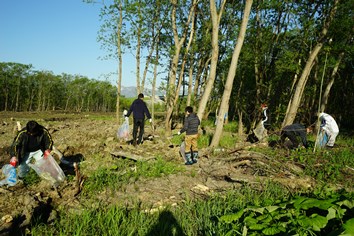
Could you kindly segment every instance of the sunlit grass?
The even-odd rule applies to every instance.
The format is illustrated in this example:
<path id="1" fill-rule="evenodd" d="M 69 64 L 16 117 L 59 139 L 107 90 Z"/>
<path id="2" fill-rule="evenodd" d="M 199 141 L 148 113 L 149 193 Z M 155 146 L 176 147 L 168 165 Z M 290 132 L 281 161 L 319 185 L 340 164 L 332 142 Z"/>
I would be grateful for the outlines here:
<path id="1" fill-rule="evenodd" d="M 166 205 L 158 211 L 140 202 L 134 203 L 128 207 L 122 207 L 123 203 L 119 205 L 105 205 L 104 201 L 95 201 L 98 193 L 110 189 L 113 195 L 115 190 L 127 186 L 143 179 L 162 178 L 168 175 L 175 174 L 185 170 L 184 166 L 167 161 L 160 157 L 148 162 L 135 162 L 125 159 L 114 159 L 101 164 L 100 169 L 93 169 L 91 163 L 83 163 L 82 167 L 88 176 L 82 193 L 86 200 L 94 202 L 95 208 L 88 204 L 78 213 L 68 213 L 67 209 L 58 208 L 58 216 L 51 225 L 38 224 L 31 227 L 31 235 L 228 235 L 241 235 L 246 222 L 236 221 L 227 224 L 220 221 L 221 216 L 235 213 L 250 206 L 258 207 L 275 206 L 279 207 L 280 216 L 292 218 L 301 217 L 302 212 L 295 212 L 292 208 L 288 210 L 283 208 L 282 202 L 288 202 L 302 194 L 314 198 L 330 198 L 333 193 L 328 193 L 328 188 L 338 189 L 339 186 L 352 191 L 352 185 L 354 177 L 352 170 L 354 166 L 353 149 L 354 139 L 346 138 L 341 138 L 337 141 L 341 148 L 327 149 L 313 152 L 313 148 L 292 150 L 288 151 L 283 149 L 267 147 L 251 149 L 274 159 L 277 163 L 290 162 L 295 162 L 304 167 L 303 174 L 313 178 L 317 184 L 314 189 L 298 190 L 290 190 L 280 184 L 269 181 L 250 185 L 244 185 L 240 188 L 224 192 L 216 193 L 200 198 L 188 195 L 175 206 Z M 222 138 L 221 147 L 234 147 L 237 137 L 230 132 Z M 199 136 L 198 145 L 202 147 L 207 146 L 211 139 L 211 135 Z M 183 140 L 183 135 L 171 137 L 171 143 L 180 144 Z M 264 215 L 259 216 L 250 214 L 248 219 L 260 220 Z M 93 155 L 92 158 L 96 161 L 102 161 L 102 157 Z M 349 194 L 348 204 L 354 204 L 354 199 Z M 353 212 L 343 208 L 345 213 L 353 216 Z M 192 178 L 200 173 L 196 171 L 191 171 Z"/>
<path id="2" fill-rule="evenodd" d="M 160 157 L 157 157 L 156 160 L 152 160 L 148 162 L 144 162 L 140 161 L 136 162 L 132 162 L 131 160 L 123 159 L 117 159 L 112 163 L 102 167 L 92 172 L 85 183 L 84 193 L 90 195 L 94 195 L 96 191 L 101 191 L 105 189 L 113 189 L 120 188 L 124 186 L 135 182 L 143 178 L 158 178 L 183 171 L 185 169 L 181 165 L 171 162 L 169 162 Z"/>

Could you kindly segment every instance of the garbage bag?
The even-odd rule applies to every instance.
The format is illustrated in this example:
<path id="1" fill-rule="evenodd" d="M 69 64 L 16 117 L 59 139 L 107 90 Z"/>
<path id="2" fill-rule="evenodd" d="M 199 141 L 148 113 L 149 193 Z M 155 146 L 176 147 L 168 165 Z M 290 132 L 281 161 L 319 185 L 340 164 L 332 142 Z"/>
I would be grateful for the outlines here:
<path id="1" fill-rule="evenodd" d="M 12 186 L 16 185 L 18 179 L 17 176 L 16 168 L 9 164 L 7 164 L 2 167 L 2 172 L 3 174 L 6 178 L 0 181 L 0 186 L 5 185 Z"/>
<path id="2" fill-rule="evenodd" d="M 123 124 L 118 128 L 117 135 L 118 139 L 124 139 L 126 142 L 129 138 L 129 121 L 127 120 L 125 120 Z"/>
<path id="3" fill-rule="evenodd" d="M 327 134 L 324 130 L 320 130 L 320 131 L 317 137 L 316 142 L 316 147 L 320 148 L 320 149 L 325 147 L 329 139 L 328 135 Z"/>
<path id="4" fill-rule="evenodd" d="M 180 146 L 180 150 L 179 151 L 184 160 L 187 161 L 185 155 L 185 142 L 183 141 Z"/>
<path id="5" fill-rule="evenodd" d="M 41 158 L 32 158 L 30 162 L 28 164 L 40 177 L 50 182 L 53 186 L 57 186 L 62 182 L 65 180 L 65 175 L 63 171 L 55 160 L 52 155 L 48 155 L 45 159 L 42 155 Z"/>

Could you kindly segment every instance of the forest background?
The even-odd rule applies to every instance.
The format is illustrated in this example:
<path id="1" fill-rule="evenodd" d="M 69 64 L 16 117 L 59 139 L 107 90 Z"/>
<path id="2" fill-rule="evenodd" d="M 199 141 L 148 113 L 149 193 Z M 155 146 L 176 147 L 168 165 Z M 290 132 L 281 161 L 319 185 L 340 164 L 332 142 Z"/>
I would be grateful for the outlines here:
<path id="1" fill-rule="evenodd" d="M 56 75 L 49 71 L 35 71 L 32 66 L 13 62 L 0 62 L 0 111 L 45 111 L 52 110 L 102 112 L 115 112 L 118 119 L 121 110 L 127 107 L 132 100 L 121 97 L 122 79 L 123 53 L 133 50 L 136 60 L 136 84 L 137 94 L 146 91 L 146 81 L 152 83 L 150 109 L 155 116 L 155 110 L 164 112 L 166 135 L 171 132 L 173 120 L 183 112 L 185 105 L 192 105 L 203 120 L 212 117 L 221 121 L 227 112 L 229 121 L 238 121 L 238 133 L 249 133 L 254 127 L 261 114 L 259 109 L 262 103 L 267 104 L 270 112 L 269 129 L 278 129 L 295 121 L 308 125 L 315 123 L 317 112 L 323 111 L 332 115 L 338 123 L 341 130 L 353 130 L 354 116 L 352 106 L 354 100 L 353 59 L 353 0 L 316 1 L 288 1 L 282 2 L 269 0 L 261 1 L 175 1 L 123 1 L 114 0 L 98 2 L 84 1 L 90 4 L 102 4 L 101 15 L 102 28 L 98 33 L 98 39 L 107 53 L 107 58 L 117 58 L 117 84 L 76 75 L 64 74 Z M 156 90 L 165 91 L 165 106 L 154 106 Z M 224 122 L 217 122 L 217 128 L 210 146 L 216 146 L 220 139 Z M 162 85 L 156 89 L 156 80 L 159 72 L 165 75 Z"/>

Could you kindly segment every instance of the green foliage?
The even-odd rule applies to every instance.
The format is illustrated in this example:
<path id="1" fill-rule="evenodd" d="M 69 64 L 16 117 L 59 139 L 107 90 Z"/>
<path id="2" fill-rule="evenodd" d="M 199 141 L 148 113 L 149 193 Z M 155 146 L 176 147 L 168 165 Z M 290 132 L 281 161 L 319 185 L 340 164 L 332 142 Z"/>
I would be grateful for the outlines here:
<path id="1" fill-rule="evenodd" d="M 329 150 L 325 149 L 318 152 L 313 153 L 313 151 L 308 149 L 300 149 L 292 152 L 290 158 L 295 161 L 302 163 L 306 167 L 304 173 L 307 175 L 311 176 L 319 181 L 326 183 L 330 182 L 335 183 L 341 183 L 348 187 L 352 184 L 347 181 L 348 177 L 353 179 L 353 173 L 348 172 L 348 168 L 353 167 L 354 165 L 353 153 L 350 147 L 343 147 L 341 148 L 333 149 Z"/>
<path id="2" fill-rule="evenodd" d="M 95 207 L 85 208 L 78 213 L 68 211 L 67 209 L 61 209 L 58 216 L 51 225 L 33 225 L 30 235 L 110 235 L 114 234 L 122 235 L 241 235 L 247 231 L 247 235 L 312 235 L 338 235 L 343 232 L 350 235 L 352 231 L 354 211 L 354 194 L 343 191 L 336 191 L 326 188 L 319 189 L 316 193 L 304 195 L 295 195 L 284 187 L 272 182 L 265 182 L 258 191 L 251 186 L 245 186 L 240 189 L 212 195 L 205 199 L 192 201 L 186 194 L 186 201 L 176 207 L 167 206 L 159 211 L 149 206 L 145 206 L 138 202 L 130 208 L 96 203 Z"/>
<path id="3" fill-rule="evenodd" d="M 231 122 L 226 123 L 228 124 L 224 124 L 223 130 L 227 132 L 236 133 L 237 133 L 237 129 L 238 125 L 237 122 L 233 121 Z"/>
<path id="4" fill-rule="evenodd" d="M 165 161 L 162 157 L 157 157 L 156 160 L 147 162 L 132 162 L 128 160 L 117 160 L 112 164 L 106 167 L 102 167 L 92 173 L 85 183 L 84 194 L 91 195 L 95 195 L 95 192 L 99 191 L 103 191 L 105 189 L 114 189 L 123 187 L 129 184 L 133 183 L 142 178 L 156 178 L 168 175 L 182 171 L 184 169 L 179 165 Z"/>
<path id="5" fill-rule="evenodd" d="M 69 74 L 56 75 L 48 71 L 35 71 L 31 65 L 26 65 L 18 63 L 0 63 L 0 83 L 2 88 L 2 92 L 0 96 L 0 110 L 11 111 L 29 111 L 64 110 L 69 110 L 78 112 L 89 111 L 99 111 L 101 112 L 114 111 L 115 109 L 117 94 L 116 88 L 107 81 L 99 81 L 78 75 L 67 75 Z M 10 102 L 16 99 L 17 103 Z"/>
<path id="6" fill-rule="evenodd" d="M 30 170 L 28 174 L 23 178 L 23 182 L 24 184 L 29 186 L 34 185 L 40 182 L 41 180 L 41 179 L 35 171 L 31 168 L 30 169 Z"/>
<path id="7" fill-rule="evenodd" d="M 277 235 L 285 232 L 291 235 L 295 234 L 300 235 L 315 234 L 315 232 L 321 232 L 327 234 L 335 232 L 340 229 L 341 223 L 351 217 L 354 213 L 353 205 L 354 201 L 353 194 L 344 193 L 331 192 L 331 197 L 324 199 L 313 198 L 306 196 L 298 196 L 289 200 L 283 201 L 276 204 L 262 207 L 254 206 L 249 206 L 240 210 L 235 213 L 223 215 L 219 218 L 220 224 L 235 225 L 246 227 L 249 234 L 254 235 L 260 234 L 267 235 Z M 349 220 L 346 224 L 349 226 L 353 223 Z M 235 232 L 232 228 L 228 233 Z"/>

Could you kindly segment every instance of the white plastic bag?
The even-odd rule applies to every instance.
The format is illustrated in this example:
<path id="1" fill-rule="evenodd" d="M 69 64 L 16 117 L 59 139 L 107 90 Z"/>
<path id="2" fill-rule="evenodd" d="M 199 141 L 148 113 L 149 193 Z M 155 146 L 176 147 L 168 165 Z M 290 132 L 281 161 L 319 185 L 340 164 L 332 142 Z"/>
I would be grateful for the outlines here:
<path id="1" fill-rule="evenodd" d="M 187 161 L 189 160 L 186 160 L 185 153 L 185 141 L 183 141 L 180 146 L 180 150 L 179 151 L 181 155 L 185 161 Z"/>
<path id="2" fill-rule="evenodd" d="M 32 158 L 28 165 L 35 170 L 35 171 L 40 177 L 49 181 L 53 186 L 57 186 L 62 182 L 65 180 L 65 175 L 64 173 L 58 164 L 55 160 L 52 155 L 48 155 L 46 159 L 42 156 L 41 158 Z"/>
<path id="3" fill-rule="evenodd" d="M 12 186 L 16 185 L 17 181 L 17 173 L 15 167 L 9 164 L 7 164 L 2 167 L 2 172 L 3 174 L 6 178 L 0 181 L 0 186 L 7 184 L 8 186 Z"/>
<path id="4" fill-rule="evenodd" d="M 319 149 L 321 149 L 325 147 L 329 139 L 327 134 L 324 130 L 320 130 L 316 140 L 316 147 Z"/>
<path id="5" fill-rule="evenodd" d="M 126 142 L 129 138 L 129 121 L 126 119 L 122 125 L 118 128 L 117 135 L 118 139 L 124 139 Z"/>

